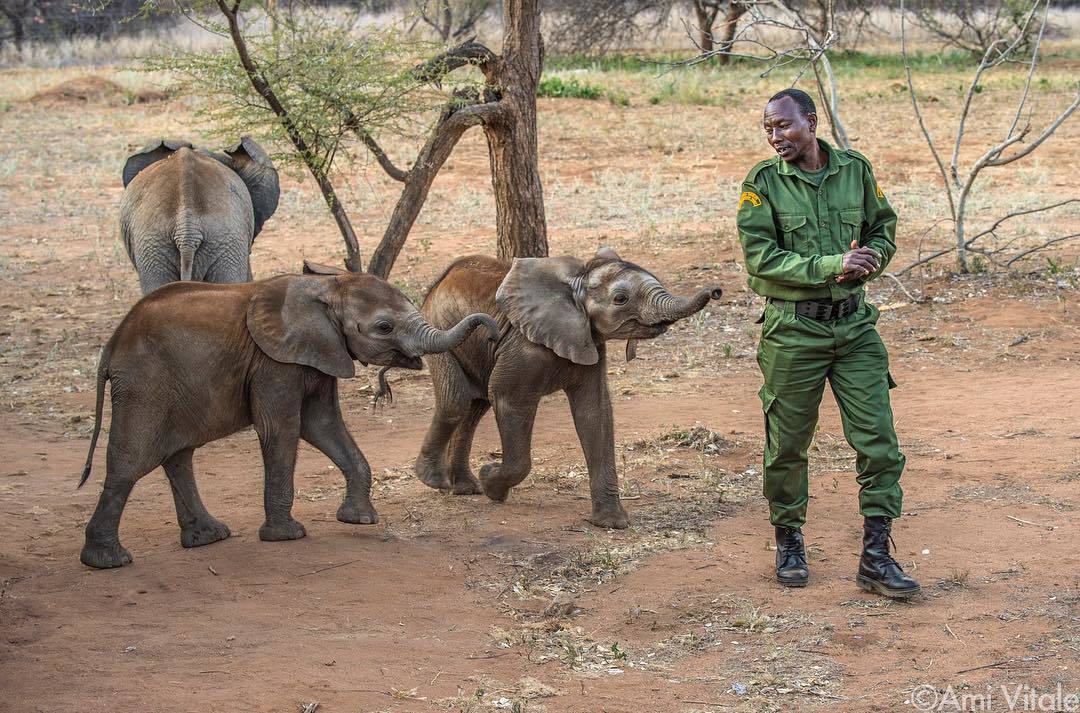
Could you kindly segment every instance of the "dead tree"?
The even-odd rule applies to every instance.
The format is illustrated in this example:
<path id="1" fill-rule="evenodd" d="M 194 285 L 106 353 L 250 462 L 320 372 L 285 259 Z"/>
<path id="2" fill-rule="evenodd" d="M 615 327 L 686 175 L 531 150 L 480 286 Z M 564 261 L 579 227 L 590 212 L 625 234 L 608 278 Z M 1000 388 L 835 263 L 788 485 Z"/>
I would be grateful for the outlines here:
<path id="1" fill-rule="evenodd" d="M 504 36 L 501 56 L 471 39 L 414 69 L 414 77 L 435 83 L 456 69 L 468 65 L 477 66 L 485 77 L 482 91 L 457 93 L 440 115 L 408 172 L 395 167 L 373 138 L 357 126 L 358 134 L 390 177 L 405 184 L 386 230 L 368 265 L 368 273 L 387 277 L 422 207 L 434 178 L 464 132 L 472 126 L 482 126 L 487 140 L 496 208 L 497 253 L 500 258 L 546 256 L 548 249 L 542 187 L 538 165 L 536 118 L 536 91 L 542 68 L 543 48 L 540 32 L 539 0 L 503 0 Z"/>
<path id="2" fill-rule="evenodd" d="M 709 52 L 713 51 L 718 39 L 721 47 L 729 47 L 734 37 L 739 19 L 747 12 L 747 5 L 737 0 L 692 0 L 698 36 L 697 45 L 702 51 Z M 720 13 L 724 9 L 724 18 L 720 25 L 718 38 L 714 26 Z M 719 55 L 719 63 L 725 64 L 729 61 L 730 55 Z"/>
<path id="3" fill-rule="evenodd" d="M 802 9 L 788 0 L 742 0 L 750 19 L 732 36 L 731 41 L 708 51 L 699 45 L 699 55 L 681 64 L 685 66 L 695 65 L 719 57 L 737 57 L 759 61 L 766 66 L 761 76 L 767 76 L 777 70 L 799 67 L 792 84 L 796 84 L 807 72 L 812 71 L 824 111 L 828 119 L 832 136 L 836 144 L 844 149 L 852 147 L 840 116 L 838 84 L 827 54 L 839 43 L 840 35 L 835 25 L 835 5 L 828 3 L 823 19 L 806 15 Z M 756 37 L 756 30 L 769 28 L 787 30 L 795 40 L 785 46 L 771 46 Z"/>
<path id="4" fill-rule="evenodd" d="M 417 15 L 417 22 L 421 21 L 435 31 L 442 41 L 460 40 L 474 33 L 477 24 L 493 5 L 493 0 L 413 0 L 413 6 Z"/>
<path id="5" fill-rule="evenodd" d="M 1039 207 L 1012 212 L 994 222 L 991 227 L 971 236 L 967 234 L 966 211 L 976 180 L 984 169 L 1008 165 L 1031 154 L 1065 122 L 1080 105 L 1080 81 L 1074 101 L 1029 142 L 1032 130 L 1030 109 L 1025 113 L 1050 6 L 1050 0 L 1035 0 L 1012 38 L 996 38 L 988 44 L 969 84 L 962 109 L 958 119 L 951 158 L 947 167 L 924 121 L 913 82 L 907 51 L 903 0 L 901 4 L 901 47 L 909 92 L 918 124 L 938 168 L 947 196 L 953 232 L 953 245 L 918 259 L 894 274 L 899 276 L 915 267 L 955 251 L 959 270 L 967 273 L 970 269 L 968 253 L 973 252 L 996 264 L 1008 267 L 1023 257 L 1061 242 L 1080 237 L 1080 233 L 1053 238 L 1035 247 L 1007 254 L 1014 241 L 992 248 L 977 247 L 976 242 L 988 236 L 994 236 L 1003 223 L 1013 218 L 1042 212 L 1080 201 L 1078 197 Z M 1021 61 L 1022 47 L 1030 40 L 1032 46 L 1027 75 L 1013 118 L 1002 140 L 987 149 L 965 171 L 960 168 L 959 156 L 974 97 L 981 90 L 980 80 L 987 71 L 1007 63 Z M 1028 26 L 1038 26 L 1037 33 Z"/>

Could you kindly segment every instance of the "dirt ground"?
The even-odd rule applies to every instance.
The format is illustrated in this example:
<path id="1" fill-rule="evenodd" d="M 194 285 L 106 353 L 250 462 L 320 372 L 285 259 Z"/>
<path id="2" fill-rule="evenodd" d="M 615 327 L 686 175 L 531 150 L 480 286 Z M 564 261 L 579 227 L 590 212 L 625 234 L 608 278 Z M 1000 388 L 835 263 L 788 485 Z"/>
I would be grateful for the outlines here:
<path id="1" fill-rule="evenodd" d="M 260 543 L 262 463 L 250 429 L 199 450 L 195 469 L 208 510 L 231 526 L 233 537 L 201 549 L 181 549 L 170 493 L 160 470 L 140 481 L 128 505 L 120 533 L 136 562 L 119 570 L 91 571 L 77 561 L 84 528 L 104 479 L 104 441 L 89 485 L 74 489 L 89 443 L 97 352 L 139 292 L 115 230 L 122 158 L 153 135 L 202 136 L 185 101 L 116 106 L 29 102 L 29 97 L 78 71 L 3 71 L 5 112 L 0 117 L 0 346 L 0 430 L 0 709 L 14 711 L 313 711 L 488 711 L 900 711 L 920 684 L 974 694 L 1002 685 L 1080 693 L 1080 576 L 1076 568 L 1080 433 L 1077 253 L 1066 246 L 1002 272 L 957 279 L 936 268 L 905 281 L 917 304 L 888 281 L 872 286 L 897 382 L 893 404 L 906 455 L 904 516 L 895 527 L 898 560 L 924 585 L 921 598 L 897 603 L 863 593 L 854 585 L 861 531 L 853 466 L 834 403 L 827 396 L 811 457 L 810 587 L 790 592 L 772 581 L 771 530 L 760 491 L 762 432 L 755 351 L 760 303 L 746 288 L 732 225 L 739 179 L 768 150 L 757 134 L 756 111 L 781 81 L 734 73 L 726 101 L 707 106 L 543 100 L 540 107 L 541 153 L 553 253 L 585 254 L 606 243 L 684 292 L 717 281 L 726 289 L 723 302 L 640 349 L 637 362 L 610 362 L 623 493 L 634 524 L 627 532 L 601 531 L 589 525 L 587 475 L 564 397 L 545 399 L 535 428 L 533 474 L 502 504 L 432 492 L 410 474 L 433 405 L 427 373 L 393 372 L 395 404 L 371 407 L 373 372 L 341 385 L 347 421 L 374 470 L 378 526 L 348 526 L 333 519 L 344 482 L 325 458 L 305 444 L 299 451 L 295 516 L 308 527 L 306 540 Z M 855 135 L 901 215 L 899 266 L 909 262 L 941 214 L 941 196 L 904 96 L 874 74 L 846 105 Z M 454 255 L 493 250 L 493 211 L 482 135 L 473 131 L 450 159 L 394 272 L 394 281 L 415 298 Z M 297 270 L 302 256 L 332 262 L 344 251 L 309 179 L 286 178 L 281 206 L 253 247 L 256 277 Z M 1080 181 L 1071 165 L 1080 126 L 1073 120 L 1020 172 L 996 175 L 974 210 L 983 219 L 1037 196 L 1076 197 Z M 373 170 L 356 170 L 343 189 L 368 252 L 393 206 L 396 187 Z M 929 121 L 942 123 L 959 77 L 939 75 Z M 489 418 L 476 436 L 476 465 L 497 456 L 498 436 Z M 1065 64 L 1038 106 L 1047 113 L 1069 93 Z M 1068 209 L 1029 228 L 1031 236 L 1077 223 Z M 972 125 L 972 153 L 995 134 L 994 114 Z M 403 163 L 410 143 L 390 146 Z"/>

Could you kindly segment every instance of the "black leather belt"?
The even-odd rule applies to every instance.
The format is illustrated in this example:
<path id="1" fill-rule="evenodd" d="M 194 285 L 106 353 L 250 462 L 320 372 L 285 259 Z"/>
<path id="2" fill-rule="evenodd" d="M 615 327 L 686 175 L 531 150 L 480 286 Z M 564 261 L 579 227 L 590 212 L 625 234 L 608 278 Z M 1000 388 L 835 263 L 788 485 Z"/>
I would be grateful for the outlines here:
<path id="1" fill-rule="evenodd" d="M 827 300 L 803 300 L 794 302 L 796 314 L 820 321 L 832 321 L 846 317 L 854 313 L 859 308 L 861 301 L 861 294 L 856 294 L 847 299 L 834 302 Z M 788 301 L 780 299 L 769 297 L 767 301 L 782 309 Z"/>

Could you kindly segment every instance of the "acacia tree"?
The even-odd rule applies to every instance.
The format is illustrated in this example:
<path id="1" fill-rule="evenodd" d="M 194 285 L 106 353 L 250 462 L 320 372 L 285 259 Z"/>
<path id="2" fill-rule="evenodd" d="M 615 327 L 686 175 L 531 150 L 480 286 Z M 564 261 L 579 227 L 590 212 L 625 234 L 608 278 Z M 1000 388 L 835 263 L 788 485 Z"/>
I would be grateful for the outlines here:
<path id="1" fill-rule="evenodd" d="M 985 169 L 1006 166 L 1031 154 L 1063 124 L 1080 106 L 1080 82 L 1077 83 L 1077 94 L 1071 103 L 1030 140 L 1032 132 L 1031 113 L 1028 101 L 1049 11 L 1050 0 L 1034 0 L 1011 37 L 998 37 L 988 43 L 970 82 L 957 123 L 950 161 L 947 168 L 923 119 L 908 60 L 904 16 L 904 4 L 901 0 L 901 47 L 909 92 L 918 124 L 938 168 L 947 196 L 953 232 L 953 245 L 920 258 L 895 274 L 901 275 L 914 267 L 955 251 L 958 267 L 963 273 L 970 270 L 968 253 L 973 252 L 1006 267 L 1032 253 L 1080 236 L 1079 232 L 1050 239 L 1036 246 L 1009 253 L 1014 240 L 994 248 L 983 248 L 975 244 L 981 239 L 996 236 L 1003 223 L 1014 218 L 1050 210 L 1080 201 L 1072 198 L 1039 207 L 1011 212 L 995 221 L 990 227 L 970 236 L 967 231 L 967 208 L 978 177 Z M 1028 72 L 1012 119 L 1001 140 L 988 148 L 966 170 L 960 167 L 960 154 L 968 118 L 986 72 L 1006 64 L 1025 60 L 1023 47 L 1031 43 Z"/>
<path id="2" fill-rule="evenodd" d="M 206 110 L 221 130 L 265 129 L 283 136 L 292 147 L 291 157 L 310 170 L 346 243 L 346 268 L 361 271 L 360 244 L 330 179 L 335 157 L 351 152 L 350 136 L 370 151 L 389 176 L 404 185 L 388 225 L 368 264 L 368 272 L 387 277 L 426 199 L 433 180 L 466 129 L 482 125 L 488 143 L 496 208 L 497 252 L 500 257 L 545 256 L 548 250 L 542 188 L 538 168 L 535 97 L 543 59 L 538 0 L 504 0 L 504 42 L 501 56 L 471 39 L 413 68 L 402 71 L 403 45 L 392 37 L 371 31 L 356 38 L 347 24 L 312 13 L 278 12 L 273 0 L 250 3 L 270 19 L 268 32 L 255 31 L 256 20 L 245 24 L 241 19 L 241 0 L 211 0 L 225 22 L 222 26 L 195 15 L 191 7 L 183 8 L 190 19 L 230 39 L 236 54 L 188 54 L 159 59 L 150 66 L 180 73 L 197 92 L 212 99 Z M 465 66 L 477 66 L 484 77 L 481 87 L 458 87 L 443 107 L 409 169 L 399 169 L 376 141 L 377 133 L 401 131 L 403 123 L 430 105 L 420 88 L 445 81 L 451 72 Z"/>
<path id="3" fill-rule="evenodd" d="M 433 180 L 463 133 L 472 126 L 482 126 L 487 141 L 496 209 L 497 255 L 502 258 L 548 255 L 548 248 L 542 186 L 538 166 L 536 118 L 536 92 L 543 62 L 543 47 L 540 31 L 539 0 L 503 0 L 504 38 L 501 56 L 471 39 L 414 69 L 413 76 L 422 81 L 437 82 L 456 69 L 469 65 L 478 67 L 485 79 L 481 89 L 460 91 L 443 110 L 408 172 L 396 168 L 369 135 L 365 141 L 389 176 L 405 184 L 382 239 L 369 264 L 369 272 L 382 276 L 388 274 L 423 204 Z"/>

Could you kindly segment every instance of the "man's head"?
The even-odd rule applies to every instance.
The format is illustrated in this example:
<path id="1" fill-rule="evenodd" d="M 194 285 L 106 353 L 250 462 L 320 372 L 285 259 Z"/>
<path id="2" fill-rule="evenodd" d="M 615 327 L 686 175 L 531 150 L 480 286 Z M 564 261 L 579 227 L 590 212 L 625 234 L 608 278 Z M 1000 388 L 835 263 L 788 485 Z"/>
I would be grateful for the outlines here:
<path id="1" fill-rule="evenodd" d="M 768 143 L 785 162 L 798 165 L 809 156 L 816 156 L 817 148 L 816 132 L 817 124 L 816 108 L 813 99 L 806 93 L 797 89 L 789 88 L 775 94 L 765 106 L 763 122 L 763 126 Z"/>

